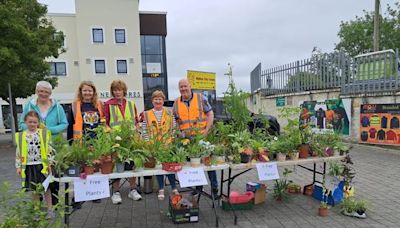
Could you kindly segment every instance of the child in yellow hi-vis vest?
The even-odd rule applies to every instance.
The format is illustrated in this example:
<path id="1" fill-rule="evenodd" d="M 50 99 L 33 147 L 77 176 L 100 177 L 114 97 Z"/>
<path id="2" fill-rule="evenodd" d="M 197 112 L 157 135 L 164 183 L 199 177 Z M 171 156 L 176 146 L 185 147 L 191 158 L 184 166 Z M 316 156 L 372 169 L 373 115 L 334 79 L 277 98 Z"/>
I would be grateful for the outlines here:
<path id="1" fill-rule="evenodd" d="M 28 190 L 36 190 L 36 185 L 41 185 L 45 180 L 49 172 L 48 163 L 48 154 L 49 142 L 51 138 L 51 133 L 46 128 L 42 129 L 39 128 L 40 123 L 38 114 L 34 111 L 29 111 L 24 118 L 24 121 L 28 129 L 22 132 L 16 133 L 16 141 L 17 145 L 16 154 L 16 162 L 17 174 L 22 177 L 22 186 Z M 52 206 L 51 192 L 48 188 L 44 195 L 48 208 L 47 218 L 54 218 L 54 213 Z M 39 195 L 33 193 L 33 200 L 39 200 Z"/>

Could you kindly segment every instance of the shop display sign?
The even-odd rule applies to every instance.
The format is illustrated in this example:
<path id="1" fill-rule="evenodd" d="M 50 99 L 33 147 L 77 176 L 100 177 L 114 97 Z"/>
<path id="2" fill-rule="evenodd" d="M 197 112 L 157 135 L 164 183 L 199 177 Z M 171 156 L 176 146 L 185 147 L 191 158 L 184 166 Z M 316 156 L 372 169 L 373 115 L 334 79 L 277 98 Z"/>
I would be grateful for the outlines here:
<path id="1" fill-rule="evenodd" d="M 400 104 L 362 104 L 360 110 L 360 119 L 359 142 L 362 143 L 378 144 L 393 145 L 400 145 Z"/>

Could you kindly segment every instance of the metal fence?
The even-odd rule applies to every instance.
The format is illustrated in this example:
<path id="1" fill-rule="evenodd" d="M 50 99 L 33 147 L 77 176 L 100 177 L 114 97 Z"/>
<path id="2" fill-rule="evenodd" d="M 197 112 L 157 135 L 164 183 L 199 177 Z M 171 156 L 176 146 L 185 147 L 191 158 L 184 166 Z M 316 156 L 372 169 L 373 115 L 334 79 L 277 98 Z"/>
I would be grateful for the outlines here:
<path id="1" fill-rule="evenodd" d="M 284 65 L 264 70 L 261 70 L 261 63 L 251 72 L 251 88 L 252 92 L 260 89 L 265 95 L 269 95 L 327 89 L 341 88 L 341 94 L 350 94 L 382 92 L 391 92 L 399 90 L 400 68 L 399 53 L 392 50 L 376 52 L 361 55 L 351 58 L 340 52 L 315 55 L 311 58 L 294 62 Z"/>

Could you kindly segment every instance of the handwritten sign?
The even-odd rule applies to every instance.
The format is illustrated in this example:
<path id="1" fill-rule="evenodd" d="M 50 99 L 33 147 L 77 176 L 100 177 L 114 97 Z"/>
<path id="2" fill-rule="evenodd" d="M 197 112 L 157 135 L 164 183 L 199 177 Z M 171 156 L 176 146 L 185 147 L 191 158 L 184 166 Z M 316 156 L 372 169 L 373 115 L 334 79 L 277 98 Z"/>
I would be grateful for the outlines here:
<path id="1" fill-rule="evenodd" d="M 53 181 L 53 177 L 50 173 L 45 180 L 44 180 L 42 184 L 44 188 L 45 193 L 46 192 L 50 183 Z"/>
<path id="2" fill-rule="evenodd" d="M 99 199 L 106 198 L 110 197 L 110 193 L 109 182 L 107 176 L 88 176 L 87 179 L 78 179 L 74 180 L 74 194 L 75 202 L 77 202 L 93 200 Z"/>
<path id="3" fill-rule="evenodd" d="M 279 179 L 279 173 L 278 171 L 276 162 L 270 162 L 266 163 L 257 163 L 256 166 L 259 178 L 259 180 L 263 181 L 268 180 L 272 180 Z"/>
<path id="4" fill-rule="evenodd" d="M 204 171 L 204 169 L 200 167 L 201 168 L 195 168 L 185 169 L 179 172 L 177 172 L 178 180 L 179 178 L 180 185 L 182 188 L 196 186 L 208 185 L 208 184 Z"/>

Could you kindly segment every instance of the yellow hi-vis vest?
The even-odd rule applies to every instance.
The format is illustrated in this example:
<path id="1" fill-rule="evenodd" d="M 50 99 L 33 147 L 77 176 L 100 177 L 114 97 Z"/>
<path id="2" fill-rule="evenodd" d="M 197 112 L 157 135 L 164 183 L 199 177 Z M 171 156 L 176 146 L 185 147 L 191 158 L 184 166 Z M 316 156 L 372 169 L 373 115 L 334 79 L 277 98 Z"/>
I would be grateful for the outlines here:
<path id="1" fill-rule="evenodd" d="M 40 149 L 42 164 L 43 167 L 41 171 L 42 173 L 47 175 L 48 173 L 48 154 L 49 142 L 51 138 L 51 132 L 46 129 L 39 129 L 40 141 Z M 24 180 L 26 176 L 25 171 L 27 163 L 27 158 L 28 148 L 26 140 L 26 131 L 22 132 L 19 132 L 15 135 L 17 147 L 20 152 L 21 158 L 21 176 Z M 22 181 L 22 185 L 25 186 L 25 181 Z"/>
<path id="2" fill-rule="evenodd" d="M 126 105 L 124 115 L 122 115 L 122 114 L 118 106 L 119 105 L 109 105 L 110 111 L 110 117 L 109 126 L 113 129 L 119 129 L 123 121 L 132 121 L 134 125 L 135 123 L 136 116 L 135 109 L 135 105 L 133 101 L 126 101 Z"/>

